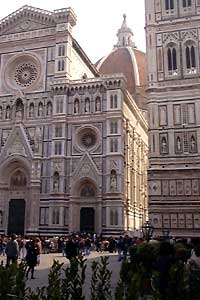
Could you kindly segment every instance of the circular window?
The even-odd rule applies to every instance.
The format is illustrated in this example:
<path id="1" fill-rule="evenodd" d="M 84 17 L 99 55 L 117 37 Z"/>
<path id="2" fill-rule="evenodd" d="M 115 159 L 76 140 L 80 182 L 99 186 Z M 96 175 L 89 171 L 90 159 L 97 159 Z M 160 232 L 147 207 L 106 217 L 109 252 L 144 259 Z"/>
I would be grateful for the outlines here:
<path id="1" fill-rule="evenodd" d="M 91 128 L 84 128 L 80 130 L 78 134 L 78 143 L 81 148 L 84 148 L 89 149 L 94 147 L 97 143 L 97 134 L 95 129 Z"/>
<path id="2" fill-rule="evenodd" d="M 15 82 L 19 85 L 24 87 L 29 86 L 37 79 L 38 73 L 36 65 L 32 64 L 34 63 L 27 63 L 29 62 L 21 64 L 16 68 L 14 75 Z"/>
<path id="3" fill-rule="evenodd" d="M 84 147 L 89 148 L 93 147 L 95 145 L 96 141 L 96 136 L 95 134 L 90 132 L 87 132 L 83 134 L 81 138 L 81 143 Z"/>
<path id="4" fill-rule="evenodd" d="M 42 70 L 40 61 L 37 56 L 33 53 L 22 53 L 14 56 L 10 59 L 9 60 L 5 66 L 5 71 L 4 75 L 5 81 L 8 86 L 13 89 L 26 89 L 33 88 L 37 82 L 41 79 Z"/>

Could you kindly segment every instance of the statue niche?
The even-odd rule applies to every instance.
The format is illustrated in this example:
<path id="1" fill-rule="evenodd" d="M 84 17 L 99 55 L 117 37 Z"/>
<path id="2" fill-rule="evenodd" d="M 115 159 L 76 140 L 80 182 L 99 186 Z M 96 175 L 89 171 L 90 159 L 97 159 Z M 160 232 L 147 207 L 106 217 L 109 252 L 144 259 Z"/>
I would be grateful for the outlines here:
<path id="1" fill-rule="evenodd" d="M 26 187 L 27 183 L 26 177 L 23 172 L 22 172 L 19 170 L 15 172 L 12 176 L 10 182 L 10 186 L 16 188 Z"/>
<path id="2" fill-rule="evenodd" d="M 16 107 L 15 118 L 17 121 L 21 121 L 23 119 L 24 113 L 24 105 L 21 99 L 20 98 L 16 100 L 16 105 L 15 105 Z"/>

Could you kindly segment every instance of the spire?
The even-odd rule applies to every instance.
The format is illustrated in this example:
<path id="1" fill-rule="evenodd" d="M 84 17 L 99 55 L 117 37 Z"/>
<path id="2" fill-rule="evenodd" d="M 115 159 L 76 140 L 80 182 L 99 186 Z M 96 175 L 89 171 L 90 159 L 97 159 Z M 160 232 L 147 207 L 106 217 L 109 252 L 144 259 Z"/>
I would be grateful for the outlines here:
<path id="1" fill-rule="evenodd" d="M 116 48 L 121 47 L 132 47 L 136 48 L 135 44 L 132 39 L 132 38 L 134 35 L 131 29 L 127 26 L 126 15 L 127 14 L 123 14 L 123 22 L 121 27 L 118 31 L 117 34 L 118 40 L 117 45 L 113 46 Z"/>

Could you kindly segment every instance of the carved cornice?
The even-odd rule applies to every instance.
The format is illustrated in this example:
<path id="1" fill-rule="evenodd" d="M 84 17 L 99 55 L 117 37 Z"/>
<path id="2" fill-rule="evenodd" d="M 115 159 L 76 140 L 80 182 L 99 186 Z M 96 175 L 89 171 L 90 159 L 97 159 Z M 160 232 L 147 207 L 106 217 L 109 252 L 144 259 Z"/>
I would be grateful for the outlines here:
<path id="1" fill-rule="evenodd" d="M 47 25 L 47 27 L 53 27 L 61 23 L 69 23 L 72 27 L 75 26 L 76 22 L 76 16 L 72 9 L 70 8 L 66 8 L 58 10 L 54 10 L 53 12 L 36 8 L 31 6 L 25 5 L 13 13 L 9 15 L 0 21 L 0 35 L 6 34 L 6 32 L 17 24 L 22 20 L 30 20 L 38 22 L 38 23 Z M 22 29 L 21 31 L 25 31 L 26 29 L 27 28 Z"/>

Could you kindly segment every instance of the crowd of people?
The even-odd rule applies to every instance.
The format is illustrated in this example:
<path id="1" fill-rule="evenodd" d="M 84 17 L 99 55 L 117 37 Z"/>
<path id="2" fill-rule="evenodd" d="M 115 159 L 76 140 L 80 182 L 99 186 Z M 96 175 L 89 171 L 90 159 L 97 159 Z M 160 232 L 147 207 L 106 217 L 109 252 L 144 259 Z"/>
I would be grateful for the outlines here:
<path id="1" fill-rule="evenodd" d="M 129 253 L 129 248 L 133 245 L 138 245 L 143 242 L 143 238 L 132 238 L 127 235 L 114 238 L 114 237 L 105 238 L 100 235 L 92 234 L 74 234 L 76 233 L 65 236 L 51 238 L 47 237 L 35 237 L 31 238 L 29 237 L 17 236 L 14 234 L 9 237 L 5 236 L 0 236 L 0 255 L 7 257 L 6 264 L 8 266 L 12 263 L 16 262 L 20 259 L 25 261 L 27 265 L 26 277 L 28 277 L 31 272 L 31 278 L 34 278 L 34 270 L 35 266 L 40 264 L 40 254 L 48 254 L 52 252 L 57 252 L 69 259 L 79 256 L 89 256 L 92 250 L 100 253 L 105 252 L 118 254 L 118 262 L 126 258 Z M 188 260 L 189 265 L 200 268 L 200 242 L 196 243 L 186 241 L 186 244 L 191 247 L 191 254 Z M 169 242 L 173 243 L 174 239 Z"/>

